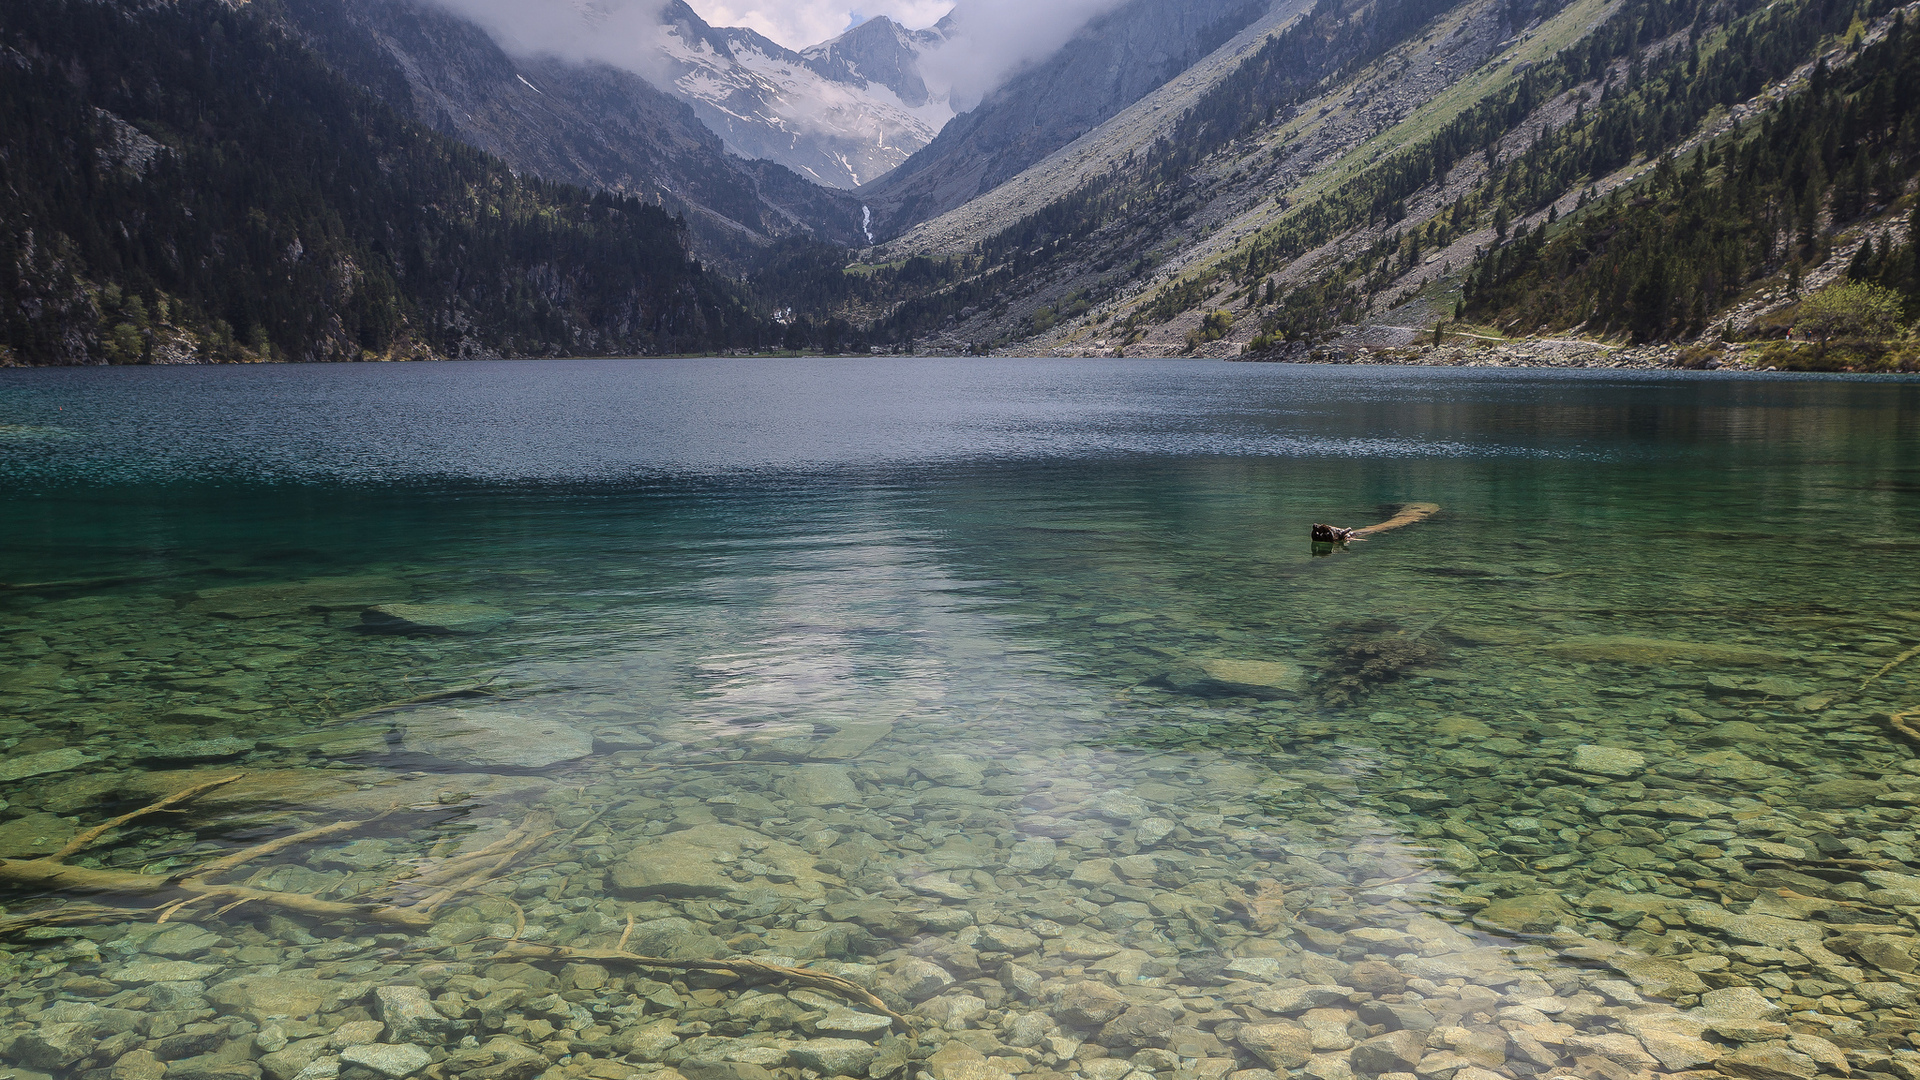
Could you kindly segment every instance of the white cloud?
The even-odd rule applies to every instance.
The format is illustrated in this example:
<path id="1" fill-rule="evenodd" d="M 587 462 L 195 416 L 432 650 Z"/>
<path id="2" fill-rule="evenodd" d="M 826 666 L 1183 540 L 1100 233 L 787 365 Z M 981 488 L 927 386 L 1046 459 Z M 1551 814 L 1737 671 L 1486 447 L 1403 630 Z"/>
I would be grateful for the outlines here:
<path id="1" fill-rule="evenodd" d="M 522 55 L 553 55 L 571 60 L 602 62 L 659 82 L 662 71 L 662 11 L 667 0 L 438 0 L 443 6 L 474 21 L 487 31 L 507 51 Z"/>
<path id="2" fill-rule="evenodd" d="M 1019 71 L 1052 55 L 1095 17 L 1119 5 L 1122 0 L 959 0 L 953 12 L 953 31 L 948 41 L 922 59 L 922 73 L 929 86 L 946 89 L 957 112 L 969 109 Z"/>
<path id="3" fill-rule="evenodd" d="M 837 37 L 857 21 L 883 15 L 914 30 L 933 25 L 954 6 L 953 0 L 863 0 L 851 9 L 845 0 L 689 0 L 690 5 L 712 26 L 746 26 L 789 48 L 799 50 Z"/>

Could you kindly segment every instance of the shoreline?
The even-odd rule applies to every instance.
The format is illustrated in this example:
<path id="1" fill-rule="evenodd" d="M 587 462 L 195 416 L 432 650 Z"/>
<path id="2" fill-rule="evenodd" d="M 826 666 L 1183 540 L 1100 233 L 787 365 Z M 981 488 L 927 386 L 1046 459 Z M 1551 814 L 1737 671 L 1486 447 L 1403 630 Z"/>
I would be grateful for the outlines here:
<path id="1" fill-rule="evenodd" d="M 1380 346 L 1335 343 L 1318 346 L 1296 343 L 1288 347 L 1223 358 L 1232 362 L 1349 365 L 1573 369 L 1725 371 L 1746 373 L 1789 372 L 1816 374 L 1912 374 L 1911 370 L 1866 364 L 1855 366 L 1843 362 L 1853 356 L 1845 343 L 1836 343 L 1828 353 L 1808 343 L 1803 353 L 1777 342 L 1688 344 L 1662 343 L 1633 346 L 1614 346 L 1572 339 L 1526 339 L 1496 343 L 1459 343 Z"/>

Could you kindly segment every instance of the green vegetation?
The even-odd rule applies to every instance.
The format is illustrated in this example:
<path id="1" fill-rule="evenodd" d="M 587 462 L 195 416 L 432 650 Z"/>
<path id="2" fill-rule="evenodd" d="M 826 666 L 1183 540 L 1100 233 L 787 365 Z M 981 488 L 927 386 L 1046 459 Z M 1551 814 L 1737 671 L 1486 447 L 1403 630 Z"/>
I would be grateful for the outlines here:
<path id="1" fill-rule="evenodd" d="M 1898 335 L 1902 329 L 1904 305 L 1901 296 L 1891 290 L 1863 282 L 1844 281 L 1834 283 L 1816 293 L 1800 306 L 1796 325 L 1815 341 L 1826 342 L 1837 337 L 1883 339 Z"/>
<path id="2" fill-rule="evenodd" d="M 1897 201 L 1920 166 L 1920 37 L 1897 21 L 1890 33 L 1837 73 L 1820 64 L 1803 92 L 1784 101 L 1757 123 L 1699 148 L 1682 162 L 1665 157 L 1642 183 L 1594 203 L 1561 228 L 1521 234 L 1478 260 L 1467 278 L 1466 314 L 1505 326 L 1557 328 L 1583 326 L 1590 332 L 1627 334 L 1643 342 L 1699 334 L 1753 283 L 1779 274 L 1796 293 L 1801 272 L 1826 260 L 1833 235 Z M 1869 236 L 1847 275 L 1888 291 L 1905 311 L 1894 320 L 1881 293 L 1844 288 L 1809 300 L 1802 315 L 1826 329 L 1813 336 L 1890 331 L 1893 323 L 1920 315 L 1920 283 L 1912 246 Z M 1718 54 L 1731 61 L 1770 45 L 1762 26 Z M 1868 6 L 1805 4 L 1828 9 L 1820 23 L 1840 31 Z M 1788 15 L 1774 20 L 1777 31 L 1801 23 L 1799 39 L 1811 38 L 1812 28 Z M 1684 85 L 1645 94 L 1648 109 Z"/>
<path id="3" fill-rule="evenodd" d="M 641 201 L 514 176 L 500 161 L 409 122 L 347 84 L 253 13 L 210 0 L 154 5 L 116 5 L 63 0 L 15 0 L 0 7 L 0 278 L 10 300 L 0 321 L 0 345 L 28 363 L 129 363 L 157 360 L 337 360 L 426 356 L 664 353 L 776 344 L 776 328 L 752 315 L 734 290 L 686 255 L 684 223 Z"/>

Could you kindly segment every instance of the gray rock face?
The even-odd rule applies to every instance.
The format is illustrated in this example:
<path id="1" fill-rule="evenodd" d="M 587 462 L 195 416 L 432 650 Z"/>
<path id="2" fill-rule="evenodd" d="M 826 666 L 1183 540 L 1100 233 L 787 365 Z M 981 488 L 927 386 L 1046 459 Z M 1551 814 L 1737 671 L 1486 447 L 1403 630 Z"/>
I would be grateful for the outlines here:
<path id="1" fill-rule="evenodd" d="M 940 30 L 908 31 L 883 17 L 872 19 L 835 40 L 798 54 L 747 28 L 713 28 L 683 2 L 666 4 L 664 20 L 669 41 L 664 53 L 666 85 L 740 156 L 775 161 L 816 182 L 836 188 L 851 188 L 886 173 L 930 140 L 952 114 L 943 99 L 930 99 L 917 71 L 919 54 L 945 39 Z"/>
<path id="2" fill-rule="evenodd" d="M 1013 177 L 1171 79 L 1259 15 L 1263 7 L 1227 0 L 1133 0 L 1096 20 L 1045 63 L 1033 66 L 947 125 L 934 140 L 885 177 L 859 190 L 862 199 L 873 206 L 877 231 L 883 238 L 951 209 Z"/>
<path id="3" fill-rule="evenodd" d="M 405 711 L 398 720 L 403 732 L 402 751 L 459 763 L 479 769 L 538 769 L 588 756 L 593 750 L 592 737 L 568 725 L 497 707 L 469 707 L 432 706 Z"/>

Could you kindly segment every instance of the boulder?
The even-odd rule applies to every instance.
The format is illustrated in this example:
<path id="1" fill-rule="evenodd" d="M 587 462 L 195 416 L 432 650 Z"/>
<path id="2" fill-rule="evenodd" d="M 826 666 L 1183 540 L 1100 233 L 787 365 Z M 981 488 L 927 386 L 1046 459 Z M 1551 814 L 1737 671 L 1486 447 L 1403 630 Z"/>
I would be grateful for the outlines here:
<path id="1" fill-rule="evenodd" d="M 940 966 L 918 958 L 908 957 L 897 962 L 893 969 L 881 981 L 881 988 L 896 994 L 907 1001 L 915 1002 L 927 999 L 954 985 L 955 978 Z"/>
<path id="2" fill-rule="evenodd" d="M 1591 745 L 1583 745 L 1575 748 L 1570 768 L 1577 771 L 1621 778 L 1636 776 L 1645 771 L 1647 758 L 1638 752 L 1626 749 Z"/>
<path id="3" fill-rule="evenodd" d="M 1784 1009 L 1752 987 L 1740 986 L 1714 990 L 1701 995 L 1701 1004 L 1691 1013 L 1710 1022 L 1718 1020 L 1773 1021 L 1784 1015 Z"/>
<path id="4" fill-rule="evenodd" d="M 666 834 L 635 847 L 624 859 L 613 867 L 611 877 L 617 892 L 639 899 L 666 897 L 731 897 L 748 890 L 769 889 L 788 896 L 810 900 L 824 899 L 828 885 L 840 886 L 841 880 L 816 868 L 817 858 L 803 850 L 739 826 L 711 824 Z M 747 880 L 736 880 L 731 870 L 740 870 Z"/>
<path id="5" fill-rule="evenodd" d="M 593 752 L 592 736 L 568 725 L 495 706 L 458 707 L 428 706 L 401 713 L 397 722 L 403 733 L 401 751 L 484 769 L 534 770 L 585 757 Z"/>
<path id="6" fill-rule="evenodd" d="M 414 1075 L 433 1063 L 431 1055 L 421 1047 L 410 1044 L 370 1044 L 349 1047 L 341 1051 L 340 1058 L 343 1063 L 362 1066 L 394 1080 Z"/>
<path id="7" fill-rule="evenodd" d="M 511 619 L 511 614 L 505 610 L 487 605 L 467 603 L 388 603 L 368 607 L 361 614 L 360 631 L 371 633 L 436 636 L 482 634 L 497 628 Z"/>
<path id="8" fill-rule="evenodd" d="M 1358 1043 L 1349 1055 L 1354 1072 L 1372 1075 L 1391 1073 L 1409 1073 L 1425 1054 L 1426 1033 L 1403 1030 L 1388 1033 Z"/>
<path id="9" fill-rule="evenodd" d="M 846 767 L 832 764 L 808 764 L 798 766 L 781 778 L 778 783 L 779 792 L 787 801 L 801 806 L 824 807 L 861 804 L 862 797 Z"/>
<path id="10" fill-rule="evenodd" d="M 225 587 L 198 592 L 186 608 L 189 612 L 223 618 L 248 619 L 296 614 L 311 611 L 355 610 L 402 598 L 411 590 L 395 579 L 377 575 L 358 575 L 304 579 L 299 581 Z"/>
<path id="11" fill-rule="evenodd" d="M 1629 955 L 1608 958 L 1609 965 L 1624 975 L 1642 991 L 1660 997 L 1671 997 L 1687 994 L 1702 994 L 1710 989 L 1697 973 L 1676 961 L 1661 958 Z"/>
<path id="12" fill-rule="evenodd" d="M 1819 1074 L 1818 1064 L 1810 1057 L 1793 1050 L 1782 1042 L 1750 1044 L 1719 1059 L 1714 1067 L 1723 1074 L 1757 1080 L 1810 1080 Z"/>
<path id="13" fill-rule="evenodd" d="M 86 765 L 96 760 L 76 748 L 59 749 L 8 757 L 0 762 L 0 782 L 8 782 L 31 777 L 67 771 Z"/>
<path id="14" fill-rule="evenodd" d="M 1242 1025 L 1236 1037 L 1238 1042 L 1278 1073 L 1303 1066 L 1315 1053 L 1312 1033 L 1304 1027 L 1289 1020 Z"/>
<path id="15" fill-rule="evenodd" d="M 1158 1005 L 1134 1005 L 1107 1023 L 1100 1031 L 1096 1041 L 1107 1047 L 1131 1051 L 1149 1047 L 1161 1046 L 1180 1018 L 1178 1014 Z"/>
<path id="16" fill-rule="evenodd" d="M 1668 666 L 1677 660 L 1708 664 L 1765 665 L 1783 664 L 1799 659 L 1797 654 L 1738 645 L 1628 636 L 1597 635 L 1573 638 L 1547 645 L 1545 651 L 1561 658 L 1581 661 L 1634 663 L 1649 666 Z"/>
<path id="17" fill-rule="evenodd" d="M 1015 873 L 1032 873 L 1052 866 L 1058 854 L 1057 843 L 1051 837 L 1032 837 L 1015 845 L 1008 856 L 1006 864 L 1007 869 Z"/>
<path id="18" fill-rule="evenodd" d="M 53 854 L 77 834 L 77 830 L 70 820 L 48 812 L 35 812 L 0 823 L 0 858 L 33 858 Z"/>
<path id="19" fill-rule="evenodd" d="M 89 1025 L 84 1023 L 40 1023 L 13 1041 L 10 1051 L 11 1059 L 26 1068 L 50 1072 L 61 1072 L 92 1053 L 96 1044 Z"/>
<path id="20" fill-rule="evenodd" d="M 789 1053 L 794 1062 L 803 1068 L 813 1070 L 824 1076 L 863 1076 L 877 1053 L 874 1044 L 857 1039 L 837 1038 L 818 1038 L 796 1043 L 789 1048 Z"/>
<path id="21" fill-rule="evenodd" d="M 307 977 L 272 975 L 244 975 L 219 984 L 208 990 L 205 996 L 224 1012 L 241 1014 L 259 1022 L 277 1018 L 304 1018 L 360 998 L 369 990 L 365 984 L 338 982 Z"/>
<path id="22" fill-rule="evenodd" d="M 1306 985 L 1261 991 L 1251 999 L 1252 1006 L 1263 1012 L 1281 1015 L 1292 1014 L 1315 1008 L 1345 1006 L 1349 996 L 1347 992 L 1336 987 Z M 1403 988 L 1406 980 L 1402 976 L 1399 981 Z"/>
<path id="23" fill-rule="evenodd" d="M 435 1008 L 428 992 L 424 988 L 409 986 L 388 986 L 376 989 L 375 994 L 380 1016 L 385 1025 L 389 1041 L 397 1043 L 436 1043 L 452 1026 Z"/>
<path id="24" fill-rule="evenodd" d="M 1565 902 L 1557 894 L 1543 893 L 1493 900 L 1474 917 L 1477 924 L 1490 929 L 1512 933 L 1548 933 L 1572 917 Z"/>
<path id="25" fill-rule="evenodd" d="M 1061 1023 L 1080 1028 L 1099 1028 L 1119 1015 L 1127 1008 L 1128 1000 L 1116 990 L 1103 983 L 1088 981 L 1079 981 L 1068 985 L 1061 993 L 1054 1015 Z"/>
<path id="26" fill-rule="evenodd" d="M 1266 696 L 1275 692 L 1295 692 L 1301 689 L 1304 680 L 1300 669 L 1294 665 L 1275 661 L 1235 659 L 1203 659 L 1196 662 L 1207 677 L 1228 689 L 1242 691 L 1254 696 Z"/>

